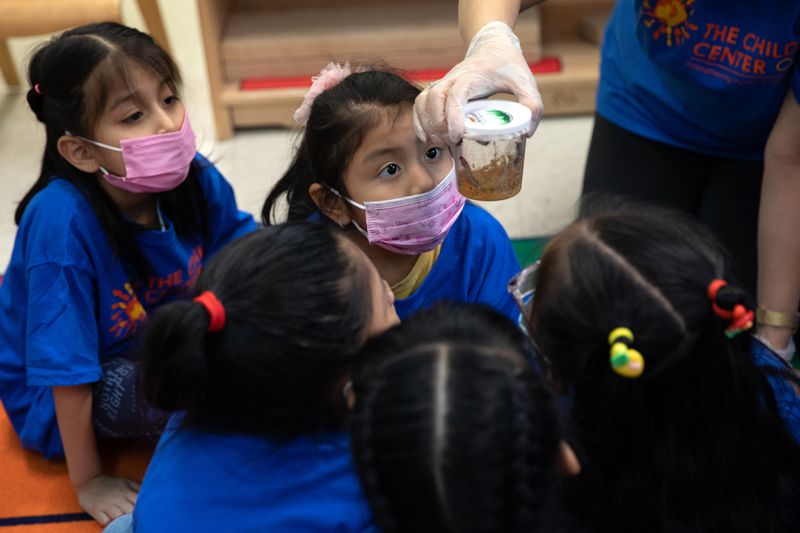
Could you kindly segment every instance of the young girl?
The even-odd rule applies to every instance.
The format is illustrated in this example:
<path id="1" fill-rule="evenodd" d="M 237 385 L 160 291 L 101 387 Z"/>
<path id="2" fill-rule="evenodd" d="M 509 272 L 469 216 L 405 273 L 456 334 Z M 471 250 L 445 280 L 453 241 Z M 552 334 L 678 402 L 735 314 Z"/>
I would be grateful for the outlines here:
<path id="1" fill-rule="evenodd" d="M 295 118 L 305 129 L 299 148 L 289 169 L 268 196 L 261 217 L 266 225 L 275 219 L 277 200 L 285 193 L 289 205 L 288 220 L 300 220 L 323 215 L 335 224 L 368 255 L 395 293 L 398 315 L 402 318 L 441 299 L 484 303 L 515 319 L 518 315 L 513 301 L 505 291 L 505 283 L 520 269 L 510 241 L 501 225 L 485 211 L 465 201 L 456 188 L 454 162 L 447 148 L 419 142 L 412 127 L 412 108 L 419 89 L 394 73 L 374 70 L 351 72 L 350 67 L 331 64 L 316 77 Z"/>
<path id="2" fill-rule="evenodd" d="M 171 419 L 148 469 L 134 513 L 135 531 L 363 531 L 372 529 L 370 515 L 351 462 L 348 437 L 341 429 L 346 406 L 344 391 L 351 360 L 366 338 L 397 323 L 392 292 L 363 253 L 346 238 L 319 224 L 308 222 L 269 227 L 239 240 L 218 255 L 199 278 L 194 301 L 179 301 L 163 306 L 151 320 L 143 338 L 146 357 L 143 368 L 146 395 L 160 408 L 184 411 Z"/>
<path id="3" fill-rule="evenodd" d="M 158 434 L 165 417 L 144 408 L 136 392 L 131 352 L 135 333 L 155 306 L 187 295 L 206 260 L 229 241 L 254 229 L 252 217 L 237 210 L 232 189 L 211 164 L 197 154 L 189 117 L 179 97 L 180 78 L 174 62 L 148 35 L 114 23 L 83 26 L 63 33 L 38 50 L 30 62 L 28 103 L 46 130 L 46 145 L 39 179 L 21 201 L 15 215 L 19 228 L 10 263 L 0 290 L 0 397 L 23 446 L 50 457 L 64 456 L 82 508 L 102 523 L 130 509 L 137 496 L 135 483 L 105 476 L 98 455 L 95 437 L 116 438 Z"/>
<path id="4" fill-rule="evenodd" d="M 358 358 L 353 373 L 355 404 L 351 429 L 355 458 L 376 522 L 382 532 L 514 532 L 557 531 L 561 528 L 556 517 L 557 495 L 560 473 L 575 474 L 580 468 L 570 447 L 562 439 L 561 421 L 551 392 L 529 366 L 530 342 L 516 325 L 498 313 L 480 305 L 440 305 L 414 315 L 403 324 L 368 342 Z"/>
<path id="5" fill-rule="evenodd" d="M 800 403 L 797 378 L 780 359 L 747 333 L 753 319 L 745 292 L 732 278 L 724 252 L 708 231 L 684 215 L 651 207 L 621 207 L 587 213 L 550 242 L 541 260 L 528 328 L 556 381 L 572 391 L 572 418 L 586 451 L 583 474 L 573 488 L 569 512 L 590 526 L 609 531 L 659 531 L 800 532 Z M 529 286 L 530 276 L 511 285 Z"/>

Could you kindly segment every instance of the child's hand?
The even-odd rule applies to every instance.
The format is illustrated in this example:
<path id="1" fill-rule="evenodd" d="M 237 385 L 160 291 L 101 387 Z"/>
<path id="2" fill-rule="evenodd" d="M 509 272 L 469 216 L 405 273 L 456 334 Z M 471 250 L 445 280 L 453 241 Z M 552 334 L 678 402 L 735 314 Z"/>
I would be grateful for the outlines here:
<path id="1" fill-rule="evenodd" d="M 106 525 L 112 520 L 124 514 L 132 512 L 137 499 L 139 484 L 127 479 L 111 477 L 103 474 L 92 479 L 76 487 L 79 505 L 101 525 Z"/>

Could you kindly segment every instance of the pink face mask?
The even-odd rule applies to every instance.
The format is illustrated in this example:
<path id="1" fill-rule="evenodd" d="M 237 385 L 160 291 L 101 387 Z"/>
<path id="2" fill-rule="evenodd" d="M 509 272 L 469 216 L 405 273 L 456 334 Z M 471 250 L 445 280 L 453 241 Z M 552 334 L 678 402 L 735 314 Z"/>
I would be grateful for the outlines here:
<path id="1" fill-rule="evenodd" d="M 343 198 L 352 205 L 366 211 L 366 231 L 353 221 L 354 226 L 367 238 L 370 244 L 374 244 L 396 253 L 412 255 L 429 251 L 442 243 L 463 209 L 465 199 L 458 191 L 456 180 L 455 164 L 449 172 L 436 187 L 425 193 L 383 201 L 366 202 L 363 206 L 348 198 Z"/>
<path id="2" fill-rule="evenodd" d="M 151 135 L 137 138 L 120 140 L 120 149 L 89 139 L 81 138 L 96 146 L 122 153 L 126 176 L 121 177 L 111 174 L 105 167 L 100 167 L 104 179 L 113 186 L 130 192 L 139 193 L 146 192 L 151 193 L 164 192 L 174 189 L 186 179 L 190 165 L 196 153 L 196 139 L 188 118 L 188 113 L 185 114 L 181 129 L 175 132 Z"/>

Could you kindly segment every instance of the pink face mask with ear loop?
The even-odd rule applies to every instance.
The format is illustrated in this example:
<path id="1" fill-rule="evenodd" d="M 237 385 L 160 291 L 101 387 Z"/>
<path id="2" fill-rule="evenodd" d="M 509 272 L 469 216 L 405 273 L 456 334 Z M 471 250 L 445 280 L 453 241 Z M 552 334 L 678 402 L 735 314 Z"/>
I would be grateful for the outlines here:
<path id="1" fill-rule="evenodd" d="M 157 134 L 136 138 L 121 140 L 119 148 L 81 137 L 77 137 L 96 146 L 121 153 L 126 172 L 126 176 L 116 176 L 103 167 L 100 167 L 103 178 L 114 187 L 134 193 L 156 193 L 172 190 L 182 183 L 188 175 L 190 165 L 196 154 L 196 138 L 189 121 L 188 113 L 185 113 L 181 128 L 176 132 Z"/>
<path id="2" fill-rule="evenodd" d="M 366 212 L 366 230 L 362 228 L 353 220 L 355 228 L 366 237 L 370 243 L 399 254 L 414 255 L 432 250 L 442 243 L 461 212 L 466 200 L 457 189 L 455 163 L 450 171 L 430 192 L 383 201 L 366 202 L 362 205 L 331 189 L 336 194 L 352 205 Z"/>

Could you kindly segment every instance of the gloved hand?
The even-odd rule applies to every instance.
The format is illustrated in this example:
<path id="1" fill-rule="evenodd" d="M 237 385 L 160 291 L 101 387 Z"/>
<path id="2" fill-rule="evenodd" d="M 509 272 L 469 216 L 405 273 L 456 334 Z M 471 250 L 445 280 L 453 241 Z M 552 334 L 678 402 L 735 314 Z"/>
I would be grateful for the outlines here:
<path id="1" fill-rule="evenodd" d="M 541 119 L 543 106 L 536 82 L 521 51 L 519 40 L 508 25 L 498 20 L 487 24 L 477 32 L 471 41 L 464 60 L 455 66 L 440 80 L 433 83 L 416 98 L 413 115 L 414 128 L 418 137 L 423 141 L 430 140 L 438 144 L 457 144 L 464 134 L 463 107 L 469 100 L 501 92 L 513 93 L 520 103 L 530 108 L 532 112 L 532 127 L 528 135 L 532 135 Z"/>

